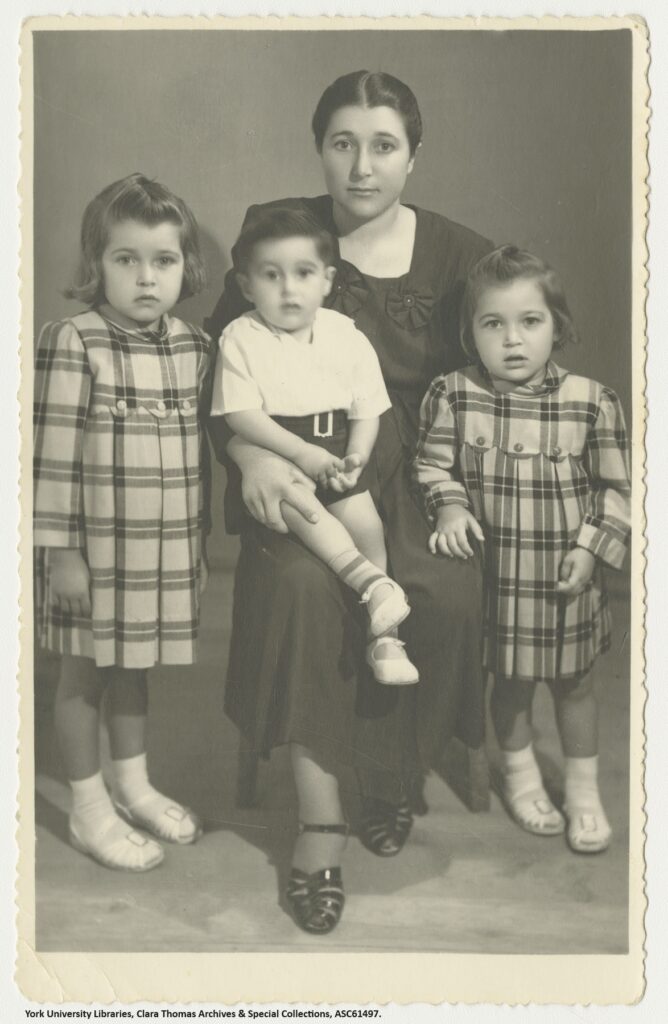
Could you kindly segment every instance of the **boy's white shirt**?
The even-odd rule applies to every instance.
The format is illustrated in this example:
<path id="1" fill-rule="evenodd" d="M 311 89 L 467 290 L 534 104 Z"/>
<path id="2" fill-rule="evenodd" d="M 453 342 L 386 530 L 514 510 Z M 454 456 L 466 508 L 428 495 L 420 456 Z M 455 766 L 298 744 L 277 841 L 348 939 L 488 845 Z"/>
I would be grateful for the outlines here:
<path id="1" fill-rule="evenodd" d="M 366 419 L 378 417 L 391 406 L 376 353 L 366 336 L 357 329 L 350 318 L 333 310 L 320 307 L 315 316 L 311 343 L 306 344 L 267 324 L 256 311 L 247 312 L 229 324 L 221 335 L 213 389 L 212 416 L 260 408 L 269 415 L 300 416 L 332 410 L 346 410 L 349 419 Z"/>

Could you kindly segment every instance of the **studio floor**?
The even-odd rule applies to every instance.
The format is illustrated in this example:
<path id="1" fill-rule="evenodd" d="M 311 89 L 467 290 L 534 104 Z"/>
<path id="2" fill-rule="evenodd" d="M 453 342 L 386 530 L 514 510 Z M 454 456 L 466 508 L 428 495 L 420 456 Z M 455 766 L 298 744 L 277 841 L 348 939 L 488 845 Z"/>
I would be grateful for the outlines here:
<path id="1" fill-rule="evenodd" d="M 328 937 L 310 937 L 295 927 L 278 894 L 287 875 L 297 815 L 286 750 L 279 750 L 260 769 L 257 806 L 241 811 L 235 805 L 238 735 L 222 712 L 223 681 L 229 640 L 233 547 L 224 559 L 214 564 L 204 612 L 201 656 L 198 670 L 158 669 L 152 674 L 149 752 L 153 781 L 163 791 L 196 809 L 206 821 L 204 837 L 192 847 L 167 846 L 165 861 L 153 872 L 137 875 L 107 870 L 73 850 L 67 842 L 68 793 L 52 729 L 53 661 L 39 661 L 36 685 L 36 938 L 39 951 L 209 952 L 224 951 L 437 951 L 494 953 L 623 953 L 627 950 L 629 688 L 626 631 L 628 600 L 620 593 L 611 600 L 615 631 L 613 649 L 596 668 L 601 704 L 601 790 L 615 835 L 608 852 L 590 857 L 570 853 L 563 838 L 533 837 L 514 825 L 493 793 L 489 812 L 470 813 L 435 772 L 427 778 L 428 816 L 417 818 L 411 838 L 400 857 L 382 861 L 366 851 L 354 836 L 349 840 L 343 867 L 347 901 L 341 925 Z M 535 716 L 537 747 L 544 768 L 556 790 L 560 787 L 559 750 L 546 690 L 539 693 Z M 344 780 L 346 795 L 354 805 L 353 780 Z"/>

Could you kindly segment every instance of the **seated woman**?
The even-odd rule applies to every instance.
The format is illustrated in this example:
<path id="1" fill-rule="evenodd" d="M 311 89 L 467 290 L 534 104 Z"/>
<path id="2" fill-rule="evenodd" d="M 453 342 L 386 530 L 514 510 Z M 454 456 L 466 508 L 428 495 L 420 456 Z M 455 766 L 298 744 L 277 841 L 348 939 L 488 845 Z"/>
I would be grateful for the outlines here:
<path id="1" fill-rule="evenodd" d="M 422 128 L 417 102 L 409 87 L 388 74 L 358 71 L 337 79 L 320 97 L 312 122 L 329 194 L 315 198 L 291 199 L 249 209 L 245 223 L 276 204 L 304 211 L 338 238 L 337 274 L 326 305 L 350 317 L 375 348 L 392 405 L 381 417 L 378 438 L 368 464 L 368 486 L 384 522 L 391 573 L 407 594 L 412 612 L 400 629 L 420 675 L 417 687 L 379 686 L 365 665 L 365 625 L 356 600 L 324 564 L 288 533 L 281 511 L 283 501 L 309 518 L 316 514 L 311 481 L 292 463 L 227 433 L 221 416 L 212 420 L 212 435 L 219 459 L 232 458 L 226 503 L 228 529 L 241 531 L 241 552 L 236 572 L 232 639 L 225 703 L 227 712 L 253 749 L 264 754 L 280 744 L 290 744 L 302 826 L 295 848 L 289 894 L 295 918 L 307 931 L 327 932 L 337 924 L 343 904 L 340 864 L 347 833 L 336 774 L 343 765 L 356 768 L 366 808 L 360 838 L 371 851 L 383 857 L 399 853 L 409 833 L 412 817 L 406 794 L 425 767 L 435 762 L 448 738 L 456 734 L 472 751 L 481 751 L 484 731 L 484 687 L 480 662 L 482 583 L 479 559 L 435 561 L 428 551 L 429 526 L 410 488 L 410 466 L 416 445 L 419 405 L 432 378 L 466 363 L 458 342 L 458 306 L 468 270 L 492 243 L 437 214 L 402 204 L 401 197 L 420 145 Z M 226 325 L 249 308 L 232 273 L 207 328 L 217 339 Z"/>

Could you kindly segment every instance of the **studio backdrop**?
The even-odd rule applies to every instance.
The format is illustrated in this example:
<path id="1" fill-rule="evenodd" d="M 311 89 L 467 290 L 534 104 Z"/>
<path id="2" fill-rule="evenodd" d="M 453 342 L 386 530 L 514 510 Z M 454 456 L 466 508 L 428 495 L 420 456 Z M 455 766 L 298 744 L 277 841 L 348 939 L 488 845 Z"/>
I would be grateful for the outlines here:
<path id="1" fill-rule="evenodd" d="M 285 196 L 322 194 L 324 187 L 310 129 L 312 113 L 323 89 L 339 75 L 361 68 L 387 71 L 405 81 L 417 95 L 425 125 L 424 138 L 404 199 L 462 223 L 498 243 L 513 242 L 536 251 L 561 272 L 582 343 L 560 357 L 569 368 L 603 380 L 618 392 L 629 417 L 631 389 L 631 38 L 627 29 L 598 31 L 173 31 L 37 32 L 35 44 L 35 325 L 78 311 L 75 303 L 61 297 L 76 263 L 80 219 L 86 202 L 108 183 L 135 170 L 160 179 L 191 205 L 202 228 L 210 281 L 208 290 L 180 306 L 181 315 L 200 324 L 211 312 L 230 264 L 229 253 L 248 205 Z"/>

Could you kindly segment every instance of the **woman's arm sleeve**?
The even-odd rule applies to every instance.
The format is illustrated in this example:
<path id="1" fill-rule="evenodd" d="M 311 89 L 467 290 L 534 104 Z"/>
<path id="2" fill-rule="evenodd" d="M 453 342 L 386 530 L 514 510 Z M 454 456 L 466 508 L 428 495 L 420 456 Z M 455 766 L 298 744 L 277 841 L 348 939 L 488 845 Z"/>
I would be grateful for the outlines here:
<path id="1" fill-rule="evenodd" d="M 590 502 L 576 541 L 577 546 L 583 547 L 613 568 L 620 568 L 625 556 L 631 525 L 630 482 L 627 437 L 622 407 L 615 393 L 606 388 L 603 392 L 596 421 L 589 434 L 583 457 L 584 464 L 590 481 Z"/>
<path id="2" fill-rule="evenodd" d="M 83 511 L 83 433 L 88 411 L 91 391 L 91 374 L 86 352 L 81 339 L 74 326 L 68 323 L 57 322 L 46 325 L 38 341 L 35 371 L 34 435 L 34 519 L 33 544 L 40 547 L 83 548 L 84 544 Z"/>
<path id="3" fill-rule="evenodd" d="M 468 508 L 470 504 L 464 487 L 458 478 L 457 467 L 457 457 L 458 443 L 456 422 L 442 378 L 437 378 L 431 385 L 421 406 L 417 453 L 414 462 L 414 476 L 420 488 L 428 515 L 433 520 L 439 507 L 455 503 Z"/>

